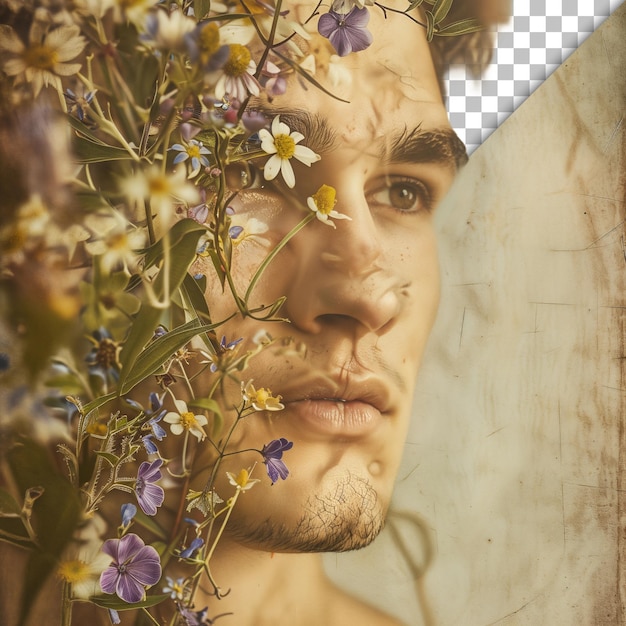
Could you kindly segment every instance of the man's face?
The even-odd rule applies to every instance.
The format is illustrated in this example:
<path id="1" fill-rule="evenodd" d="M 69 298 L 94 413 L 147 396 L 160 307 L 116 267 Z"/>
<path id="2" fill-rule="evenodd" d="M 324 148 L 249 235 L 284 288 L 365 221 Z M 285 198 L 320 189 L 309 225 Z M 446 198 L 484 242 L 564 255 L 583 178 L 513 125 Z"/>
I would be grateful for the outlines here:
<path id="1" fill-rule="evenodd" d="M 336 230 L 315 220 L 293 238 L 268 267 L 252 295 L 251 307 L 270 304 L 280 296 L 287 296 L 279 314 L 290 322 L 273 324 L 238 318 L 223 327 L 228 339 L 251 339 L 262 327 L 274 337 L 290 337 L 306 346 L 306 357 L 273 354 L 271 348 L 252 360 L 244 377 L 282 397 L 284 411 L 253 414 L 238 425 L 228 450 L 256 448 L 282 436 L 295 443 L 283 458 L 291 473 L 287 479 L 271 486 L 260 463 L 252 474 L 263 481 L 239 498 L 228 527 L 237 539 L 275 551 L 322 551 L 352 549 L 368 544 L 381 528 L 391 496 L 408 425 L 414 380 L 438 304 L 439 275 L 432 212 L 453 180 L 459 146 L 449 127 L 423 29 L 401 16 L 391 15 L 387 21 L 374 9 L 369 27 L 375 39 L 372 47 L 340 61 L 352 80 L 335 89 L 347 103 L 336 100 L 310 85 L 294 79 L 286 94 L 262 105 L 270 119 L 274 115 L 305 136 L 301 143 L 320 154 L 321 160 L 309 167 L 294 165 L 296 184 L 292 191 L 280 182 L 266 182 L 261 174 L 231 203 L 239 224 L 252 217 L 268 225 L 262 240 L 247 239 L 234 250 L 236 282 L 241 289 L 266 255 L 308 212 L 306 201 L 323 184 L 336 188 L 336 210 L 352 220 L 336 220 Z M 207 293 L 215 322 L 234 310 L 231 298 L 215 289 Z M 235 473 L 259 460 L 257 453 L 228 456 L 221 467 Z M 218 493 L 227 494 L 233 488 L 218 481 Z M 310 43 L 313 53 L 326 42 L 317 39 Z M 234 398 L 224 404 L 233 406 L 240 397 L 233 388 Z"/>

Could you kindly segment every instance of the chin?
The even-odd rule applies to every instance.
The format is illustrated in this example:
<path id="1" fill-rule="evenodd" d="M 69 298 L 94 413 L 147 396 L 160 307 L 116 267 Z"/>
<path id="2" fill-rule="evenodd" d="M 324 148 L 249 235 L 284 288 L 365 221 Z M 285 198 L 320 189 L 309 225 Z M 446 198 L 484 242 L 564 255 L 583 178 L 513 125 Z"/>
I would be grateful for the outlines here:
<path id="1" fill-rule="evenodd" d="M 310 494 L 300 504 L 290 500 L 288 508 L 286 503 L 260 515 L 258 508 L 244 506 L 231 518 L 228 529 L 229 535 L 235 540 L 250 547 L 273 552 L 340 552 L 359 549 L 369 545 L 381 531 L 384 525 L 388 504 L 382 502 L 372 484 L 362 477 L 350 473 L 334 481 L 333 487 L 328 486 L 323 492 Z"/>

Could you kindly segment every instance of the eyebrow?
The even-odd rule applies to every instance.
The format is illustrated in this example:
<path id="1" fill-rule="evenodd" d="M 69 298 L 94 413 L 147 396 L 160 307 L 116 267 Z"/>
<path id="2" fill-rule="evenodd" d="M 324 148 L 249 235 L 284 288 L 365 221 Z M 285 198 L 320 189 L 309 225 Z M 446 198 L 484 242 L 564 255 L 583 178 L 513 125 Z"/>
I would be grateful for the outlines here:
<path id="1" fill-rule="evenodd" d="M 468 159 L 465 145 L 451 128 L 437 128 L 425 130 L 418 126 L 411 129 L 407 127 L 389 138 L 383 138 L 382 151 L 387 162 L 408 163 L 440 163 L 456 169 L 464 165 Z M 319 153 L 327 152 L 338 146 L 337 132 L 329 126 L 328 119 L 319 114 L 314 114 L 304 109 L 261 108 L 260 111 L 269 119 L 280 114 L 281 121 L 287 124 L 291 130 L 299 132 L 306 137 L 306 146 Z"/>
<path id="2" fill-rule="evenodd" d="M 415 163 L 429 162 L 447 165 L 454 169 L 462 167 L 467 161 L 468 157 L 465 145 L 451 128 L 439 128 L 424 130 L 419 126 L 410 130 L 406 128 L 402 132 L 388 140 L 387 157 L 388 162 Z"/>

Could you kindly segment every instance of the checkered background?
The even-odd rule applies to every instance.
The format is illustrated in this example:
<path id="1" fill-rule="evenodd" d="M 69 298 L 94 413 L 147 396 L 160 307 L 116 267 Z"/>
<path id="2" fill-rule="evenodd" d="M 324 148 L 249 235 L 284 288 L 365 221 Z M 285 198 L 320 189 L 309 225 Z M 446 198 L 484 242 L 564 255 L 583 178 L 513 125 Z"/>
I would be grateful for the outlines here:
<path id="1" fill-rule="evenodd" d="M 624 0 L 512 0 L 513 18 L 496 29 L 494 57 L 492 63 L 479 81 L 471 78 L 463 65 L 451 65 L 447 77 L 447 105 L 452 126 L 466 144 L 469 154 L 475 149 L 596 29 Z"/>

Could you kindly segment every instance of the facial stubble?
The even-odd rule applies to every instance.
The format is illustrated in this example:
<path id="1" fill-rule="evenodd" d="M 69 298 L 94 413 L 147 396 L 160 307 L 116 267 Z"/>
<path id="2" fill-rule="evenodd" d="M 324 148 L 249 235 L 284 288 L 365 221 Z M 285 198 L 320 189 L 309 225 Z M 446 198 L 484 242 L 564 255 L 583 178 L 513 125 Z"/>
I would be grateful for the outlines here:
<path id="1" fill-rule="evenodd" d="M 232 520 L 229 530 L 231 537 L 249 546 L 255 546 L 271 552 L 340 552 L 362 548 L 371 543 L 383 528 L 387 508 L 382 505 L 375 489 L 369 481 L 350 472 L 336 481 L 333 487 L 322 493 L 314 493 L 309 496 L 295 522 L 287 523 L 281 520 L 278 513 L 260 520 L 239 519 Z"/>

